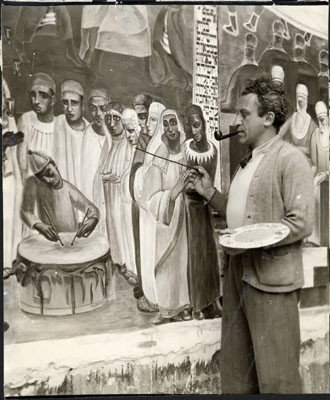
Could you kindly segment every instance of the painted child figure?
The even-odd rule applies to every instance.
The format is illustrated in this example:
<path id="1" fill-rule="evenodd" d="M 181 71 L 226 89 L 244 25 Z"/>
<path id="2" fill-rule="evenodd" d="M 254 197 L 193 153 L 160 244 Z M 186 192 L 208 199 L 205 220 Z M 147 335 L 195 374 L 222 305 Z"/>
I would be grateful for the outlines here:
<path id="1" fill-rule="evenodd" d="M 194 313 L 194 317 L 198 319 L 207 318 L 211 318 L 221 315 L 221 308 L 219 303 L 220 291 L 220 272 L 215 241 L 213 235 L 212 219 L 210 209 L 203 199 L 195 190 L 187 189 L 184 196 L 185 204 L 187 227 L 189 263 L 188 264 L 188 279 L 190 300 Z M 205 120 L 201 108 L 195 105 L 190 105 L 186 110 L 185 115 L 187 123 L 187 130 L 191 130 L 192 139 L 187 140 L 184 144 L 184 154 L 187 165 L 192 166 L 203 166 L 214 180 L 217 162 L 217 150 L 214 144 L 207 140 Z"/>
<path id="2" fill-rule="evenodd" d="M 98 222 L 99 218 L 99 210 L 74 186 L 65 180 L 63 180 L 55 163 L 50 157 L 43 153 L 29 150 L 30 162 L 31 168 L 34 175 L 30 176 L 26 181 L 24 188 L 21 209 L 21 219 L 30 229 L 34 229 L 44 236 L 48 240 L 56 242 L 58 239 L 57 232 L 73 232 L 77 231 L 77 237 L 87 237 L 92 233 Z M 77 218 L 77 209 L 88 216 L 83 224 L 79 224 Z M 51 216 L 54 226 L 52 226 L 48 218 L 47 213 Z"/>

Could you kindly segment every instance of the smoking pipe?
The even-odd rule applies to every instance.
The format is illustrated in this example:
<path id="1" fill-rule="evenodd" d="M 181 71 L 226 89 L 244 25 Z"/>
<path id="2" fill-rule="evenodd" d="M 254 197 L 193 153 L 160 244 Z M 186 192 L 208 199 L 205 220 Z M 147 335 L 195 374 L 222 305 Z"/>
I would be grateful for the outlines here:
<path id="1" fill-rule="evenodd" d="M 217 130 L 214 132 L 214 136 L 217 141 L 221 141 L 225 139 L 229 138 L 238 134 L 239 133 L 238 126 L 236 125 L 230 125 L 229 128 L 229 133 L 225 135 L 222 134 L 221 130 Z"/>

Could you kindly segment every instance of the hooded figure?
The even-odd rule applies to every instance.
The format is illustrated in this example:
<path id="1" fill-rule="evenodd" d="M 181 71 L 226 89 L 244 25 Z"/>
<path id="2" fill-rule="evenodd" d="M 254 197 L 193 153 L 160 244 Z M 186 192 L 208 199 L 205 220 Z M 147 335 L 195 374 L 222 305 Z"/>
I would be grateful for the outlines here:
<path id="1" fill-rule="evenodd" d="M 156 155 L 164 159 L 155 157 L 146 175 L 146 207 L 157 223 L 155 239 L 154 269 L 150 272 L 148 280 L 143 280 L 143 287 L 149 300 L 158 304 L 160 311 L 158 317 L 153 320 L 153 324 L 160 324 L 177 320 L 186 320 L 191 319 L 187 274 L 188 262 L 188 256 L 187 235 L 184 206 L 182 192 L 185 188 L 183 175 L 186 169 L 179 164 L 184 164 L 184 157 L 180 147 L 185 139 L 185 134 L 177 112 L 173 110 L 164 110 L 161 117 L 161 136 L 163 142 L 156 151 Z"/>
<path id="2" fill-rule="evenodd" d="M 321 221 L 327 220 L 327 216 L 321 215 L 321 186 L 325 184 L 325 191 L 328 192 L 329 190 L 326 186 L 329 180 L 329 121 L 328 112 L 326 104 L 320 101 L 315 104 L 315 110 L 319 126 L 317 128 L 313 133 L 311 139 L 311 157 L 316 169 L 314 179 L 315 210 L 314 229 L 312 235 L 308 238 L 308 242 L 318 246 L 323 245 L 321 234 L 322 231 L 321 226 Z"/>
<path id="3" fill-rule="evenodd" d="M 161 138 L 161 114 L 165 107 L 160 103 L 154 102 L 150 104 L 147 126 L 147 131 L 150 139 L 146 149 L 151 154 L 147 154 L 137 149 L 136 151 L 144 156 L 144 162 L 136 166 L 134 182 L 134 202 L 132 210 L 133 216 L 133 221 L 135 221 L 134 232 L 137 268 L 139 272 L 140 290 L 140 298 L 137 290 L 134 295 L 138 298 L 138 309 L 145 311 L 158 311 L 158 307 L 156 304 L 155 285 L 154 274 L 156 238 L 156 227 L 157 223 L 154 218 L 147 209 L 145 203 L 145 196 L 147 191 L 145 178 L 148 170 L 152 164 L 153 155 L 162 143 Z"/>
<path id="4" fill-rule="evenodd" d="M 295 146 L 305 154 L 305 155 L 312 166 L 311 153 L 311 138 L 312 134 L 316 128 L 316 125 L 307 111 L 308 101 L 308 89 L 306 85 L 302 84 L 298 84 L 296 88 L 296 111 L 284 124 L 281 128 L 279 133 L 282 137 L 283 140 L 287 141 Z"/>

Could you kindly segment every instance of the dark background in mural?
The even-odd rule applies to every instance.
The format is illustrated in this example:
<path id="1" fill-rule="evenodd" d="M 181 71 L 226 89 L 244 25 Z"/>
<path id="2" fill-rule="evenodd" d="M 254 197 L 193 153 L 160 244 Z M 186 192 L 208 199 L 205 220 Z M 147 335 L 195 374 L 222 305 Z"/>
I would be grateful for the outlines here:
<path id="1" fill-rule="evenodd" d="M 156 101 L 161 101 L 169 108 L 174 108 L 182 112 L 187 104 L 191 102 L 193 89 L 176 87 L 152 82 L 150 75 L 150 57 L 136 57 L 115 53 L 109 53 L 103 59 L 102 65 L 98 67 L 96 57 L 98 50 L 96 50 L 90 67 L 84 66 L 78 67 L 71 62 L 66 56 L 65 42 L 54 38 L 46 39 L 34 38 L 32 43 L 25 43 L 26 53 L 29 59 L 28 63 L 19 62 L 20 78 L 14 75 L 13 62 L 19 58 L 14 45 L 15 37 L 15 28 L 19 15 L 20 7 L 12 6 L 3 6 L 2 11 L 3 63 L 3 73 L 11 91 L 12 96 L 15 100 L 16 114 L 18 115 L 31 109 L 28 93 L 29 74 L 37 72 L 45 72 L 51 75 L 57 84 L 57 102 L 55 108 L 55 114 L 62 114 L 60 102 L 60 83 L 66 79 L 74 79 L 81 82 L 85 90 L 94 85 L 106 86 L 114 99 L 121 101 L 126 106 L 132 106 L 132 97 L 138 93 L 145 92 L 152 94 Z M 65 6 L 70 14 L 73 36 L 73 40 L 76 51 L 78 53 L 81 40 L 81 25 L 83 6 Z M 154 26 L 157 17 L 167 6 L 148 6 L 147 10 L 151 44 L 153 45 Z M 192 13 L 193 6 L 180 7 L 176 6 L 171 7 L 172 13 Z M 4 28 L 11 28 L 13 40 L 11 44 L 5 39 Z M 35 49 L 37 53 L 33 62 L 32 54 Z M 113 11 L 115 13 L 117 8 L 113 5 L 109 5 Z M 192 57 L 186 61 L 192 66 Z M 192 30 L 192 21 L 188 30 Z M 185 30 L 187 26 L 181 26 L 181 29 Z"/>

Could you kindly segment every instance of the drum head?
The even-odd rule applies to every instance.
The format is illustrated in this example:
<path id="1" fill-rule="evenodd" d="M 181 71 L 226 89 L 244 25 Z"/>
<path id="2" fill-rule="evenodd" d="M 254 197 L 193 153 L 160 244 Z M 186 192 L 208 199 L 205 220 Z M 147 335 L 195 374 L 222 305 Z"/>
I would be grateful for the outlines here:
<path id="1" fill-rule="evenodd" d="M 18 245 L 18 254 L 31 262 L 39 264 L 56 264 L 63 265 L 84 263 L 95 260 L 107 254 L 109 250 L 109 244 L 106 238 L 96 233 L 94 233 L 87 238 L 76 238 L 72 247 L 71 244 L 75 233 L 76 232 L 71 232 L 67 233 L 59 233 L 60 238 L 64 244 L 63 248 L 59 242 L 53 242 L 49 241 L 41 235 L 33 235 L 26 238 Z"/>

